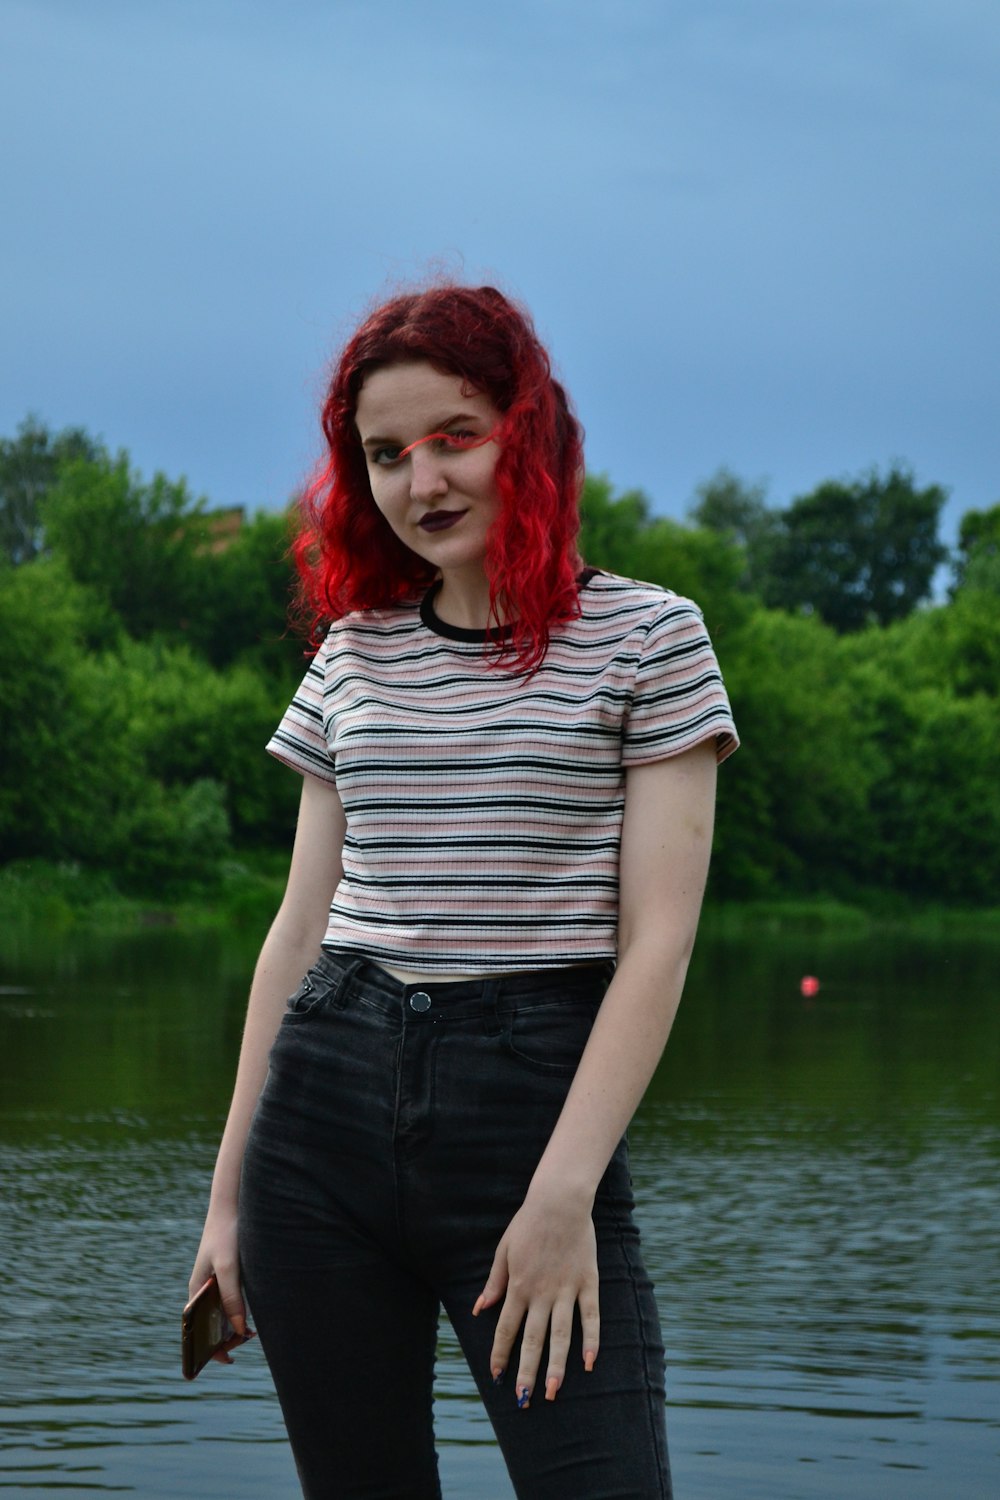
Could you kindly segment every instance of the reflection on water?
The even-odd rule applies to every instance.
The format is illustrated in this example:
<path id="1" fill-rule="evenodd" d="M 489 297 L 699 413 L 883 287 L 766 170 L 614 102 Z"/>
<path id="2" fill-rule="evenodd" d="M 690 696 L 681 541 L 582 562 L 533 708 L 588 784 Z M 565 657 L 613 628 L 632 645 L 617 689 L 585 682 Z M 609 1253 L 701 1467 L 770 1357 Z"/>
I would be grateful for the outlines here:
<path id="1" fill-rule="evenodd" d="M 672 1045 L 632 1132 L 633 1174 L 667 1330 L 670 1437 L 678 1500 L 734 1495 L 739 1500 L 983 1500 L 1000 1494 L 1000 1099 L 1000 1022 L 994 1002 L 997 946 L 776 940 L 702 944 Z M 192 1387 L 178 1378 L 177 1321 L 235 1058 L 250 953 L 212 938 L 154 935 L 47 951 L 40 941 L 9 953 L 0 976 L 0 1157 L 2 1184 L 0 1489 L 27 1496 L 123 1493 L 145 1497 L 295 1497 L 297 1488 L 259 1349 L 240 1350 L 234 1369 L 209 1368 Z M 446 1493 L 455 1500 L 511 1495 L 451 1331 L 442 1330 L 437 1407 Z M 803 1003 L 796 982 L 808 970 L 824 980 L 817 1000 Z"/>

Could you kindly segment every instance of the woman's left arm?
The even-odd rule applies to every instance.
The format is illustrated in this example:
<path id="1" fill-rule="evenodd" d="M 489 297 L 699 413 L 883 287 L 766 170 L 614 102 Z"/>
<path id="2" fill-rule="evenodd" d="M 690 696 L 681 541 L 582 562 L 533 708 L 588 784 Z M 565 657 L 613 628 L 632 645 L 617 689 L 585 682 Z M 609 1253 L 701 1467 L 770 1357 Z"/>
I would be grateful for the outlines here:
<path id="1" fill-rule="evenodd" d="M 503 1300 L 491 1356 L 493 1377 L 506 1369 L 520 1328 L 524 1327 L 515 1390 L 518 1405 L 527 1405 L 534 1389 L 547 1336 L 549 1344 L 544 1393 L 551 1401 L 562 1384 L 576 1305 L 580 1307 L 585 1367 L 591 1369 L 599 1347 L 599 1290 L 592 1209 L 599 1182 L 648 1085 L 666 1043 L 681 995 L 696 932 L 712 842 L 716 773 L 715 742 L 708 742 L 672 758 L 630 768 L 626 774 L 626 796 L 620 856 L 618 963 L 558 1121 L 532 1179 L 526 1198 L 499 1244 L 489 1277 L 474 1313 Z"/>

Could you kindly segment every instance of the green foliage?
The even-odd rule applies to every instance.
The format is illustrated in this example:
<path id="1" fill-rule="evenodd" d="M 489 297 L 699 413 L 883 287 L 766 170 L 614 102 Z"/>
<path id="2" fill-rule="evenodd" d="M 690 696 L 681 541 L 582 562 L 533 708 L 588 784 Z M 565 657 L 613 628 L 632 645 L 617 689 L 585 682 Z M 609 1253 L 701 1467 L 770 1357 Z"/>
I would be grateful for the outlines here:
<path id="1" fill-rule="evenodd" d="M 995 902 L 1000 876 L 1000 807 L 995 772 L 1000 735 L 1000 601 L 992 600 L 990 609 L 974 609 L 971 596 L 950 607 L 919 612 L 888 630 L 871 629 L 839 642 L 843 679 L 851 698 L 855 727 L 876 759 L 865 793 L 873 825 L 856 866 L 863 884 L 917 898 L 960 901 L 982 907 Z"/>
<path id="2" fill-rule="evenodd" d="M 894 466 L 883 479 L 875 470 L 852 483 L 827 481 L 796 501 L 781 515 L 781 525 L 770 549 L 767 572 L 761 591 L 764 602 L 773 607 L 814 612 L 840 632 L 860 630 L 869 623 L 887 624 L 905 617 L 929 594 L 934 572 L 948 554 L 937 539 L 938 519 L 947 494 L 939 485 L 917 490 L 912 474 Z"/>
<path id="3" fill-rule="evenodd" d="M 815 615 L 841 632 L 858 631 L 870 623 L 885 625 L 908 616 L 928 595 L 935 570 L 948 555 L 937 539 L 938 519 L 947 494 L 939 485 L 918 489 L 911 473 L 895 465 L 884 478 L 874 469 L 853 482 L 827 481 L 783 510 L 769 509 L 762 485 L 750 486 L 724 468 L 700 487 L 689 515 L 694 523 L 739 545 L 745 562 L 740 585 L 770 607 Z"/>
<path id="4" fill-rule="evenodd" d="M 129 888 L 163 895 L 208 874 L 231 846 L 231 828 L 247 840 L 286 840 L 294 819 L 295 782 L 262 751 L 288 696 L 245 667 L 221 675 L 184 648 L 121 639 L 115 649 L 90 654 L 81 649 L 94 596 L 68 581 L 59 562 L 40 561 L 17 570 L 0 592 L 0 628 L 8 648 L 0 658 L 0 744 L 7 773 L 0 794 L 0 845 L 5 859 L 37 855 L 109 869 Z"/>
<path id="5" fill-rule="evenodd" d="M 118 639 L 118 627 L 94 593 L 74 582 L 62 561 L 43 559 L 0 574 L 0 761 L 5 769 L 0 784 L 0 852 L 8 859 L 22 853 L 63 853 L 65 835 L 61 794 L 76 776 L 78 762 L 86 757 L 87 747 L 75 746 L 67 731 L 80 709 L 86 694 L 76 667 L 93 659 L 89 653 Z"/>
<path id="6" fill-rule="evenodd" d="M 697 527 L 726 538 L 741 549 L 744 565 L 739 581 L 740 588 L 759 596 L 763 596 L 770 573 L 771 558 L 781 526 L 781 514 L 766 505 L 764 486 L 747 484 L 723 466 L 707 481 L 696 487 L 697 500 L 689 509 L 689 518 Z"/>
<path id="7" fill-rule="evenodd" d="M 953 565 L 954 571 L 952 598 L 966 588 L 1000 595 L 1000 502 L 986 511 L 968 511 L 960 522 L 958 545 Z"/>
<path id="8" fill-rule="evenodd" d="M 703 612 L 710 631 L 720 639 L 728 637 L 747 617 L 751 608 L 738 589 L 745 564 L 739 549 L 731 539 L 704 529 L 691 529 L 665 517 L 651 517 L 648 499 L 639 491 L 630 491 L 616 498 L 605 476 L 587 476 L 581 503 L 580 551 L 589 565 L 670 588 L 677 593 L 695 600 Z"/>
<path id="9" fill-rule="evenodd" d="M 71 428 L 54 435 L 34 417 L 29 416 L 20 424 L 15 439 L 0 439 L 0 558 L 17 565 L 38 556 L 42 546 L 41 504 L 45 496 L 55 483 L 62 468 L 74 461 L 96 462 L 102 450 L 81 428 Z"/>
<path id="10" fill-rule="evenodd" d="M 957 700 L 938 690 L 926 689 L 897 704 L 892 723 L 896 737 L 894 763 L 873 791 L 872 801 L 882 824 L 880 876 L 889 885 L 921 897 L 957 900 L 983 905 L 994 903 L 1000 884 L 1000 801 L 996 794 L 997 748 L 1000 744 L 1000 704 L 982 694 Z"/>
<path id="11" fill-rule="evenodd" d="M 648 534 L 651 523 L 649 501 L 641 491 L 632 490 L 615 497 L 608 476 L 587 474 L 580 504 L 581 523 L 579 541 L 580 551 L 587 564 L 629 577 L 635 575 L 630 571 L 641 550 L 643 537 Z"/>
<path id="12" fill-rule="evenodd" d="M 717 848 L 719 864 L 712 889 L 718 894 L 759 896 L 784 891 L 825 891 L 836 896 L 852 886 L 860 874 L 860 856 L 874 832 L 866 792 L 882 768 L 878 747 L 864 734 L 839 660 L 837 636 L 818 621 L 758 609 L 722 659 L 743 748 L 720 775 Z"/>
<path id="13" fill-rule="evenodd" d="M 292 686 L 276 685 L 244 664 L 219 673 L 185 647 L 126 641 L 116 655 L 99 660 L 92 693 L 98 700 L 120 702 L 131 745 L 150 775 L 167 788 L 181 788 L 195 783 L 218 782 L 225 790 L 224 805 L 238 839 L 254 842 L 285 839 L 295 819 L 296 780 L 262 750 L 291 697 Z"/>
<path id="14" fill-rule="evenodd" d="M 41 502 L 47 549 L 65 560 L 72 577 L 98 595 L 132 638 L 186 642 L 218 669 L 242 660 L 282 677 L 295 650 L 287 641 L 287 614 L 293 577 L 288 557 L 289 523 L 285 515 L 263 514 L 237 527 L 232 534 L 217 534 L 217 517 L 193 500 L 183 482 L 172 482 L 160 473 L 148 484 L 131 471 L 125 453 L 114 459 L 100 451 L 86 460 L 64 464 Z"/>
<path id="15" fill-rule="evenodd" d="M 232 833 L 245 842 L 286 841 L 294 819 L 295 782 L 261 751 L 302 670 L 301 654 L 291 643 L 261 642 L 251 623 L 254 610 L 270 595 L 272 621 L 276 612 L 273 582 L 255 595 L 248 575 L 255 562 L 272 556 L 272 574 L 283 568 L 284 522 L 276 517 L 248 528 L 248 544 L 232 546 L 243 571 L 210 550 L 200 507 L 192 507 L 185 488 L 158 477 L 148 486 L 131 473 L 124 455 L 113 461 L 101 451 L 94 458 L 66 463 L 41 501 L 47 552 L 0 574 L 0 750 L 5 772 L 0 791 L 0 858 L 40 857 L 111 871 L 128 889 L 161 896 L 206 878 L 231 847 Z M 233 628 L 222 613 L 198 612 L 201 599 L 216 601 L 213 570 L 230 578 L 229 596 L 220 589 L 221 605 L 237 614 Z M 188 633 L 238 663 L 221 673 L 183 641 Z M 240 618 L 238 593 L 244 586 L 249 597 Z"/>
<path id="16" fill-rule="evenodd" d="M 65 465 L 41 506 L 48 548 L 65 560 L 74 580 L 94 590 L 120 618 L 127 633 L 141 639 L 161 630 L 174 634 L 183 630 L 186 618 L 198 607 L 197 582 L 193 567 L 199 536 L 200 508 L 195 508 L 183 482 L 172 483 L 159 473 L 148 485 L 131 472 L 125 453 L 114 459 L 103 453 L 92 460 Z"/>
<path id="17" fill-rule="evenodd" d="M 289 639 L 287 620 L 293 577 L 291 565 L 286 555 L 291 533 L 288 515 L 263 513 L 242 526 L 226 547 L 217 551 L 203 545 L 191 561 L 191 595 L 196 602 L 184 623 L 183 638 L 218 669 L 236 662 L 247 664 L 285 681 L 290 663 L 302 649 Z"/>
<path id="18" fill-rule="evenodd" d="M 847 650 L 848 659 L 876 657 L 896 684 L 910 691 L 930 686 L 950 696 L 966 697 L 979 693 L 995 696 L 1000 688 L 1000 594 L 980 590 L 969 583 L 960 590 L 952 604 L 922 610 L 882 632 L 866 631 L 853 638 L 856 650 Z"/>

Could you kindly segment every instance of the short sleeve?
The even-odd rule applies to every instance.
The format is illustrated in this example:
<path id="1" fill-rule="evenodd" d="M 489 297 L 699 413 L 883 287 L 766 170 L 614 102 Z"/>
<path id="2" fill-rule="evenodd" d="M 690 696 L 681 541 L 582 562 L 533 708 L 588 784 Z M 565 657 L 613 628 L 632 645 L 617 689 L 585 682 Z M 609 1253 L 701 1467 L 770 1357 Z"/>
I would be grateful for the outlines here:
<path id="1" fill-rule="evenodd" d="M 706 740 L 714 739 L 719 763 L 737 748 L 739 741 L 719 666 L 700 611 L 691 601 L 672 596 L 659 609 L 645 631 L 635 675 L 633 692 L 623 731 L 622 763 L 627 767 L 677 755 Z"/>
<path id="2" fill-rule="evenodd" d="M 296 771 L 309 774 L 330 783 L 335 782 L 335 768 L 324 728 L 323 714 L 326 667 L 331 641 L 329 634 L 309 667 L 293 699 L 266 748 L 269 753 Z"/>

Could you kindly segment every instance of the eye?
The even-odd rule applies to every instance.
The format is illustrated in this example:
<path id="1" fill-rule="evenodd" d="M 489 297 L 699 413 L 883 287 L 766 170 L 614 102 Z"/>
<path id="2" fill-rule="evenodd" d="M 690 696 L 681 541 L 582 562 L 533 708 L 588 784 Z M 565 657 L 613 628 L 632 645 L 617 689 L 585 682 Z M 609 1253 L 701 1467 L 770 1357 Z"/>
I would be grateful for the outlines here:
<path id="1" fill-rule="evenodd" d="M 467 430 L 459 430 L 442 434 L 439 438 L 440 446 L 447 451 L 460 451 L 474 445 L 479 441 L 478 434 Z"/>
<path id="2" fill-rule="evenodd" d="M 390 445 L 384 445 L 371 450 L 369 457 L 369 463 L 374 466 L 392 467 L 400 461 L 401 450 L 398 446 Z"/>

